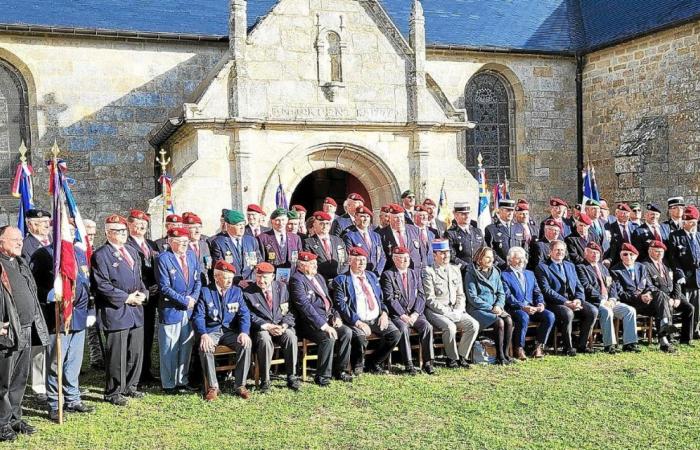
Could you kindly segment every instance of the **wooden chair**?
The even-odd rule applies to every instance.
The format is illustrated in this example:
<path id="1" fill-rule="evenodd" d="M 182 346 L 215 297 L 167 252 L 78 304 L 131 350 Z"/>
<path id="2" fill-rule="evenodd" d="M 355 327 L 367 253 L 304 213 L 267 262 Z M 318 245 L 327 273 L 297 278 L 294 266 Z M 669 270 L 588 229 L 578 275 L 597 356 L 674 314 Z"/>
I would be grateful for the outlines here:
<path id="1" fill-rule="evenodd" d="M 235 369 L 236 365 L 234 357 L 235 353 L 235 350 L 227 346 L 223 345 L 219 345 L 215 348 L 214 355 L 215 373 L 224 372 L 228 372 Z M 205 392 L 207 392 L 209 388 L 209 383 L 205 372 L 203 375 Z M 217 361 L 224 359 L 226 362 L 220 365 Z M 204 366 L 203 369 L 204 372 Z"/>

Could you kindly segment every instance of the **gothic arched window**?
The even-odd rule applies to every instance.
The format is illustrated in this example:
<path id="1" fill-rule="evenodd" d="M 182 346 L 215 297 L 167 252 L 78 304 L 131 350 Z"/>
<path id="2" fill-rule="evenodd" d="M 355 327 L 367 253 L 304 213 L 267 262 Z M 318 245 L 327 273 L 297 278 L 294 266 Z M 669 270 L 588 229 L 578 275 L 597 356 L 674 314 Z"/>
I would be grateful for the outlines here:
<path id="1" fill-rule="evenodd" d="M 330 82 L 342 82 L 341 43 L 340 36 L 334 32 L 329 32 L 327 36 L 328 46 L 328 52 L 330 63 Z"/>
<path id="2" fill-rule="evenodd" d="M 26 85 L 20 73 L 8 63 L 0 59 L 0 180 L 7 180 L 13 177 L 13 173 L 19 158 L 18 150 L 22 141 L 30 148 L 29 135 L 28 106 Z"/>
<path id="3" fill-rule="evenodd" d="M 506 80 L 496 72 L 484 71 L 473 76 L 465 89 L 465 104 L 469 120 L 476 123 L 475 128 L 466 132 L 466 167 L 477 177 L 478 156 L 481 152 L 489 184 L 493 185 L 500 176 L 502 182 L 504 175 L 511 179 L 511 156 L 515 154 L 512 147 L 514 140 L 514 103 Z"/>

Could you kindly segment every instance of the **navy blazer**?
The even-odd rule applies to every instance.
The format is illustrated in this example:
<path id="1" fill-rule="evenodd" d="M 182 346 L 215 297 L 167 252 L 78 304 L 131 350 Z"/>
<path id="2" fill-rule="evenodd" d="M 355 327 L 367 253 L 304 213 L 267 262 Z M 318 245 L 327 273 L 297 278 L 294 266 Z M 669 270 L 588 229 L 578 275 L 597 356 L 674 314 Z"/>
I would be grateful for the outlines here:
<path id="1" fill-rule="evenodd" d="M 135 291 L 140 291 L 148 297 L 149 293 L 142 280 L 140 259 L 135 250 L 128 246 L 124 247 L 134 262 L 133 268 L 123 259 L 120 252 L 107 242 L 93 253 L 91 262 L 92 272 L 92 285 L 95 290 L 95 301 L 98 319 L 102 330 L 107 331 L 115 331 L 140 327 L 144 325 L 143 306 L 132 306 L 125 303 L 128 296 Z"/>
<path id="2" fill-rule="evenodd" d="M 562 278 L 554 268 L 554 264 L 550 258 L 544 262 L 539 264 L 535 271 L 535 275 L 544 297 L 547 305 L 561 305 L 572 298 L 585 301 L 585 294 L 582 286 L 578 279 L 575 267 L 571 262 L 565 261 L 562 262 L 567 279 Z"/>
<path id="3" fill-rule="evenodd" d="M 276 267 L 289 268 L 295 268 L 296 263 L 299 254 L 302 250 L 302 244 L 301 240 L 297 234 L 285 232 L 285 251 L 281 251 L 273 229 L 260 234 L 257 238 L 263 260 L 271 264 Z"/>
<path id="4" fill-rule="evenodd" d="M 620 252 L 623 242 L 632 243 L 632 236 L 636 227 L 628 221 L 625 225 L 625 228 L 627 236 L 627 240 L 625 241 L 618 221 L 612 221 L 605 226 L 610 235 L 610 245 L 603 258 L 611 262 L 611 266 L 615 265 L 620 262 Z"/>
<path id="5" fill-rule="evenodd" d="M 142 267 L 141 270 L 144 283 L 149 290 L 153 286 L 158 284 L 158 281 L 156 273 L 156 260 L 159 252 L 157 244 L 153 241 L 146 239 L 145 242 L 150 251 L 148 259 L 141 248 L 133 237 L 129 236 L 125 245 L 132 247 L 137 253 L 141 262 Z"/>
<path id="6" fill-rule="evenodd" d="M 641 294 L 645 292 L 654 292 L 658 290 L 649 279 L 646 267 L 639 262 L 635 262 L 633 269 L 635 275 L 633 279 L 628 272 L 626 267 L 621 263 L 611 268 L 610 272 L 617 285 L 618 298 L 625 303 L 629 303 L 634 300 L 638 300 Z"/>
<path id="7" fill-rule="evenodd" d="M 419 315 L 423 315 L 426 304 L 426 300 L 422 280 L 419 272 L 411 269 L 407 270 L 407 275 L 408 293 L 404 292 L 402 278 L 398 270 L 394 268 L 383 273 L 380 280 L 384 301 L 393 317 L 399 317 L 404 314 L 409 315 L 415 313 Z"/>
<path id="8" fill-rule="evenodd" d="M 224 260 L 234 266 L 236 271 L 237 279 L 254 280 L 253 271 L 255 266 L 262 261 L 262 255 L 260 254 L 258 242 L 252 235 L 246 234 L 241 238 L 241 252 L 237 251 L 232 238 L 227 234 L 223 235 L 217 235 L 211 243 L 211 254 L 213 261 Z"/>
<path id="9" fill-rule="evenodd" d="M 405 224 L 405 236 L 404 238 L 407 249 L 408 248 L 411 261 L 410 268 L 422 268 L 422 259 L 420 251 L 420 238 L 418 229 L 415 225 Z M 385 270 L 394 267 L 392 256 L 392 249 L 400 245 L 396 240 L 392 228 L 388 226 L 378 231 L 387 260 Z"/>
<path id="10" fill-rule="evenodd" d="M 527 269 L 534 271 L 539 264 L 546 261 L 549 256 L 550 250 L 550 241 L 548 241 L 544 238 L 536 238 L 538 239 L 533 238 L 530 243 L 528 258 Z"/>
<path id="11" fill-rule="evenodd" d="M 189 319 L 192 315 L 192 310 L 188 310 L 188 301 L 186 297 L 190 297 L 196 301 L 199 297 L 200 291 L 202 286 L 199 262 L 196 254 L 189 248 L 186 253 L 188 277 L 186 282 L 184 273 L 178 261 L 178 257 L 170 250 L 160 254 L 157 259 L 157 270 L 158 282 L 162 296 L 160 300 L 159 311 L 160 322 L 166 325 L 180 323 L 185 314 Z"/>
<path id="12" fill-rule="evenodd" d="M 678 280 L 684 278 L 688 288 L 695 289 L 700 289 L 700 251 L 697 250 L 700 248 L 700 234 L 696 233 L 696 241 L 698 241 L 698 247 L 693 247 L 689 234 L 684 230 L 673 231 L 669 240 L 669 251 L 667 255 L 668 259 L 675 270 L 675 275 Z"/>
<path id="13" fill-rule="evenodd" d="M 55 303 L 47 301 L 49 292 L 54 289 L 53 244 L 45 247 L 41 247 L 32 254 L 30 265 L 37 287 L 37 295 L 50 333 L 55 335 Z M 90 293 L 90 281 L 89 268 L 86 255 L 80 248 L 74 247 L 75 257 L 77 268 L 77 277 L 74 291 L 73 304 L 73 310 L 69 326 L 70 331 L 80 331 L 86 328 L 87 317 L 90 312 L 88 308 Z"/>
<path id="14" fill-rule="evenodd" d="M 320 238 L 316 235 L 308 238 L 304 241 L 304 250 L 313 253 L 317 255 L 318 271 L 325 279 L 330 280 L 342 273 L 348 270 L 348 256 L 346 247 L 341 238 L 333 235 L 329 235 L 329 244 L 331 248 L 331 258 L 327 256 Z"/>
<path id="15" fill-rule="evenodd" d="M 346 248 L 357 247 L 362 248 L 368 252 L 369 256 L 367 259 L 367 270 L 371 271 L 380 276 L 384 270 L 387 261 L 379 234 L 374 231 L 368 229 L 367 232 L 371 242 L 371 248 L 367 249 L 367 245 L 362 236 L 355 226 L 353 226 L 345 230 L 343 237 Z"/>
<path id="16" fill-rule="evenodd" d="M 240 288 L 232 286 L 221 296 L 214 282 L 208 286 L 202 287 L 199 298 L 192 315 L 192 322 L 194 329 L 198 335 L 207 334 L 220 331 L 223 327 L 238 333 L 249 334 L 251 325 L 250 314 Z"/>
<path id="17" fill-rule="evenodd" d="M 320 330 L 326 324 L 332 324 L 333 320 L 339 316 L 337 312 L 333 307 L 333 300 L 329 294 L 325 281 L 320 274 L 316 274 L 315 277 L 322 292 L 318 292 L 311 281 L 301 272 L 297 271 L 290 277 L 289 286 L 290 298 L 297 314 L 297 318 L 301 320 L 306 324 L 313 329 Z M 321 295 L 325 296 L 330 304 L 330 310 L 326 312 L 325 304 Z"/>
<path id="18" fill-rule="evenodd" d="M 636 247 L 639 252 L 638 260 L 643 260 L 647 259 L 648 253 L 648 247 L 651 241 L 655 240 L 654 235 L 647 224 L 642 224 L 633 231 L 632 236 L 632 244 Z M 659 233 L 664 243 L 669 244 L 669 238 L 668 229 L 665 229 L 659 225 Z"/>
<path id="19" fill-rule="evenodd" d="M 44 247 L 38 239 L 33 235 L 28 233 L 23 241 L 22 253 L 20 254 L 28 265 L 31 259 L 31 258 L 36 251 L 43 247 Z M 49 236 L 49 240 L 51 240 L 51 236 Z"/>
<path id="20" fill-rule="evenodd" d="M 251 283 L 243 291 L 243 295 L 250 313 L 253 331 L 260 331 L 262 326 L 266 324 L 272 324 L 276 325 L 287 324 L 288 328 L 293 328 L 295 324 L 294 317 L 290 308 L 289 295 L 286 285 L 283 282 L 273 281 L 271 286 L 272 294 L 272 310 L 270 310 L 262 290 L 255 283 Z"/>
<path id="21" fill-rule="evenodd" d="M 494 250 L 495 263 L 500 270 L 504 270 L 508 267 L 507 260 L 507 255 L 510 248 L 516 246 L 525 247 L 525 235 L 523 225 L 517 222 L 512 221 L 510 227 L 510 231 L 500 219 L 496 219 L 497 221 L 491 224 L 486 227 L 484 237 L 486 245 Z"/>
<path id="22" fill-rule="evenodd" d="M 587 300 L 597 306 L 601 303 L 601 288 L 600 283 L 593 267 L 588 261 L 584 263 L 576 266 L 577 273 L 584 290 Z M 612 279 L 610 272 L 603 264 L 599 262 L 598 266 L 600 270 L 608 292 L 608 298 L 618 299 L 617 284 Z"/>
<path id="23" fill-rule="evenodd" d="M 356 297 L 352 274 L 348 272 L 337 276 L 333 281 L 334 304 L 335 304 L 343 321 L 350 326 L 355 326 L 355 323 L 360 319 L 357 313 L 357 308 Z M 380 286 L 378 277 L 373 272 L 365 271 L 366 279 L 373 291 L 380 310 L 380 314 L 388 311 L 383 301 L 382 290 Z"/>
<path id="24" fill-rule="evenodd" d="M 523 274 L 525 278 L 525 292 L 522 288 L 513 269 L 509 267 L 501 273 L 501 278 L 503 283 L 507 308 L 512 309 L 521 309 L 525 306 L 537 306 L 544 303 L 544 298 L 536 280 L 534 273 L 529 270 L 523 270 Z"/>
<path id="25" fill-rule="evenodd" d="M 336 216 L 331 226 L 330 234 L 343 238 L 343 236 L 347 229 L 355 225 L 352 218 L 346 213 L 341 216 Z"/>

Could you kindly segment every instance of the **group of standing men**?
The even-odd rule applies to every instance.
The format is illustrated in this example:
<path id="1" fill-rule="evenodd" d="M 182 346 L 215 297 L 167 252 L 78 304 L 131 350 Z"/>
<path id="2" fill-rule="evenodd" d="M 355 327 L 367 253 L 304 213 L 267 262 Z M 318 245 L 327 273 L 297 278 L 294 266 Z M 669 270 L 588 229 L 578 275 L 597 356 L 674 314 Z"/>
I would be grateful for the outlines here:
<path id="1" fill-rule="evenodd" d="M 588 340 L 596 319 L 600 320 L 605 351 L 615 353 L 618 347 L 613 318 L 623 321 L 623 351 L 637 351 L 636 313 L 654 317 L 661 350 L 673 352 L 674 314 L 681 314 L 680 343 L 689 345 L 697 335 L 700 283 L 700 240 L 697 235 L 698 210 L 678 197 L 668 200 L 669 219 L 661 224 L 659 206 L 648 204 L 641 222 L 641 204 L 616 204 L 613 217 L 604 202 L 589 201 L 569 216 L 567 203 L 557 198 L 550 199 L 550 216 L 537 225 L 529 215 L 528 201 L 502 200 L 491 224 L 482 232 L 470 218 L 470 204 L 455 203 L 452 223 L 442 223 L 436 216 L 436 203 L 428 199 L 417 205 L 414 193 L 405 191 L 399 203 L 382 206 L 377 226 L 361 195 L 352 193 L 344 200 L 344 215 L 336 215 L 337 202 L 326 197 L 322 210 L 309 215 L 301 205 L 272 211 L 267 228 L 265 211 L 258 205 L 248 205 L 245 212 L 223 209 L 218 235 L 202 236 L 202 219 L 192 212 L 166 217 L 167 235 L 155 242 L 147 238 L 150 216 L 134 209 L 126 217 L 111 215 L 103 222 L 106 242 L 89 256 L 76 248 L 75 262 L 78 269 L 73 315 L 63 331 L 55 328 L 52 302 L 53 272 L 50 213 L 38 209 L 28 212 L 26 238 L 15 227 L 0 227 L 0 260 L 2 291 L 0 346 L 0 440 L 13 440 L 17 433 L 32 434 L 35 430 L 21 418 L 21 403 L 30 368 L 34 392 L 45 395 L 51 419 L 59 417 L 55 350 L 56 332 L 63 332 L 61 340 L 66 411 L 87 413 L 93 409 L 82 400 L 78 381 L 86 335 L 92 364 L 105 367 L 105 400 L 119 406 L 144 395 L 138 385 L 156 380 L 150 355 L 157 330 L 161 387 L 168 394 L 196 391 L 194 378 L 202 376 L 205 400 L 214 401 L 220 393 L 213 356 L 217 345 L 226 345 L 236 352 L 234 393 L 245 400 L 251 395 L 245 384 L 254 351 L 261 372 L 260 393 L 270 390 L 270 365 L 276 345 L 285 359 L 286 387 L 298 391 L 297 362 L 298 338 L 305 338 L 317 344 L 316 384 L 327 387 L 333 379 L 348 382 L 365 372 L 384 373 L 383 364 L 397 346 L 407 374 L 434 373 L 434 330 L 441 337 L 449 367 L 469 367 L 472 347 L 480 329 L 495 329 L 499 365 L 527 359 L 525 340 L 530 320 L 538 324 L 531 356 L 541 358 L 555 322 L 562 333 L 566 355 L 593 352 Z M 409 339 L 414 331 L 421 347 L 422 365 L 418 364 Z M 94 243 L 96 224 L 86 221 L 89 240 Z M 573 318 L 580 318 L 579 336 L 573 342 Z M 368 352 L 369 340 L 377 340 L 375 348 Z"/>

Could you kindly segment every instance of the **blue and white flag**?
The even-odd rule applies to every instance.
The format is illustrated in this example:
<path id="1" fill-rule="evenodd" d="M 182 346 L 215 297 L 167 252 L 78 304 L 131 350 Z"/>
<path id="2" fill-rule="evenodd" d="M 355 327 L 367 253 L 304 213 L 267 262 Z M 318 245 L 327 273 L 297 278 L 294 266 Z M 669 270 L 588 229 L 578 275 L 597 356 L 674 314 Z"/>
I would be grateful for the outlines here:
<path id="1" fill-rule="evenodd" d="M 490 194 L 487 185 L 485 169 L 480 166 L 478 170 L 479 194 L 478 212 L 477 221 L 478 226 L 483 232 L 487 226 L 492 223 L 490 214 L 489 197 Z"/>

